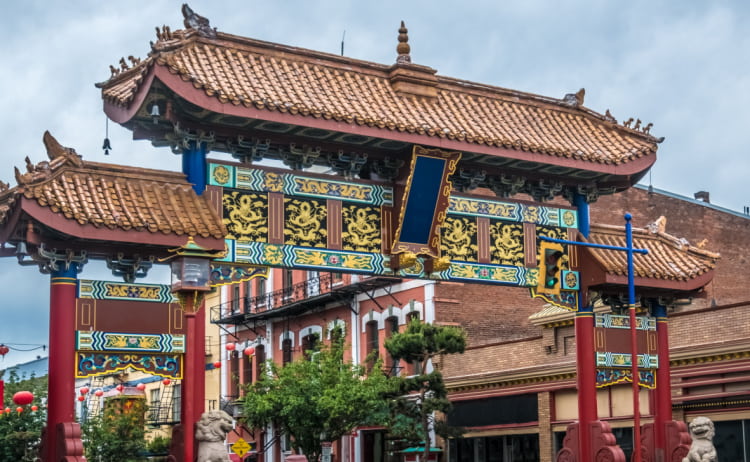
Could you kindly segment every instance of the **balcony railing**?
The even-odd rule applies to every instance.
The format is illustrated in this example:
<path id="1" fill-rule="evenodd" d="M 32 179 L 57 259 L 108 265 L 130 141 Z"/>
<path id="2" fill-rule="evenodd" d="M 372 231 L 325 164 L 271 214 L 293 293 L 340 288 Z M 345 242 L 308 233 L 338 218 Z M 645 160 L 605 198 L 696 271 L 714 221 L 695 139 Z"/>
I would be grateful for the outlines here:
<path id="1" fill-rule="evenodd" d="M 346 284 L 340 279 L 335 278 L 331 273 L 322 273 L 301 282 L 277 291 L 254 297 L 246 297 L 227 301 L 211 308 L 211 322 L 218 324 L 237 324 L 252 320 L 267 319 L 273 317 L 283 309 L 287 309 L 284 314 L 295 314 L 287 311 L 300 312 L 335 301 L 342 302 L 351 299 L 359 293 L 370 293 L 377 289 L 385 288 L 390 296 L 387 287 L 402 280 L 398 278 L 378 276 L 374 277 L 361 276 L 357 282 Z"/>
<path id="2" fill-rule="evenodd" d="M 228 301 L 212 308 L 212 322 L 242 314 L 255 314 L 260 313 L 287 305 L 331 292 L 332 286 L 341 284 L 341 280 L 335 280 L 330 273 L 323 273 L 291 286 L 263 295 L 242 298 Z"/>

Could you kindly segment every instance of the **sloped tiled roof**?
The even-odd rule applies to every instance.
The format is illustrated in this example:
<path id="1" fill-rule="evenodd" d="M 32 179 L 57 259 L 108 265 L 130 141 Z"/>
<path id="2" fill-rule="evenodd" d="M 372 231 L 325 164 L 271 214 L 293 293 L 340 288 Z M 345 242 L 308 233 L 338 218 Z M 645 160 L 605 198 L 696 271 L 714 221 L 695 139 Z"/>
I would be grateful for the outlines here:
<path id="1" fill-rule="evenodd" d="M 227 233 L 221 219 L 209 202 L 207 195 L 197 195 L 182 173 L 83 161 L 72 149 L 61 147 L 49 133 L 45 133 L 44 140 L 51 160 L 34 165 L 27 159 L 27 173 L 21 173 L 16 167 L 16 178 L 18 185 L 0 193 L 0 224 L 5 222 L 14 205 L 21 197 L 35 202 L 40 206 L 82 225 L 128 231 L 147 231 L 151 233 L 182 235 L 218 239 L 223 239 Z"/>
<path id="2" fill-rule="evenodd" d="M 664 225 L 666 221 L 663 217 L 645 229 L 633 228 L 633 248 L 648 249 L 648 254 L 634 254 L 633 260 L 635 277 L 677 281 L 689 281 L 715 268 L 716 263 L 721 255 L 691 245 L 683 239 L 678 238 L 664 232 Z M 585 248 L 589 253 L 609 275 L 627 276 L 627 252 L 594 248 Z M 627 246 L 624 226 L 592 225 L 589 238 L 584 241 L 600 244 L 623 247 Z"/>
<path id="3" fill-rule="evenodd" d="M 190 89 L 229 107 L 245 108 L 300 116 L 299 124 L 310 118 L 382 129 L 384 139 L 391 133 L 402 132 L 449 140 L 467 143 L 467 151 L 474 144 L 578 160 L 598 164 L 621 165 L 638 158 L 654 155 L 659 141 L 644 130 L 631 129 L 618 124 L 611 115 L 601 115 L 582 106 L 582 92 L 578 103 L 540 96 L 436 75 L 434 69 L 410 64 L 384 65 L 245 38 L 219 32 L 209 37 L 190 29 L 177 31 L 160 33 L 148 57 L 129 66 L 121 60 L 122 70 L 114 69 L 112 78 L 98 85 L 106 102 L 117 107 L 129 108 L 153 74 L 170 75 L 191 84 Z M 436 92 L 434 97 L 421 97 L 399 91 L 393 84 L 395 76 L 402 71 L 420 79 Z"/>

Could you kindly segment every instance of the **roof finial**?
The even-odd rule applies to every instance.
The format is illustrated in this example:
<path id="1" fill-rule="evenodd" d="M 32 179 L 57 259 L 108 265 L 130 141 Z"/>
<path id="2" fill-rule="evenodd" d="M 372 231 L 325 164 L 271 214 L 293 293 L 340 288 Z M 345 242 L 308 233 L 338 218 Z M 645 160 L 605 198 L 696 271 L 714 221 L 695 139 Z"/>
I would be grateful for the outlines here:
<path id="1" fill-rule="evenodd" d="M 403 19 L 399 29 L 398 43 L 397 48 L 398 55 L 396 63 L 398 64 L 411 63 L 410 51 L 410 47 L 408 43 L 408 30 L 405 26 Z"/>

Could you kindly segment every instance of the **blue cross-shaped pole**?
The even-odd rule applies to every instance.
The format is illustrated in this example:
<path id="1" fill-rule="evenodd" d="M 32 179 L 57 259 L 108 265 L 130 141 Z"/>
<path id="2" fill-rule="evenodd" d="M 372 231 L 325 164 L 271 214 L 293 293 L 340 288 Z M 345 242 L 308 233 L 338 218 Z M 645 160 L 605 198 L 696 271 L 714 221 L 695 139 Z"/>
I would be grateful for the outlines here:
<path id="1" fill-rule="evenodd" d="M 628 296 L 628 302 L 631 342 L 631 366 L 633 397 L 634 423 L 634 454 L 633 462 L 641 462 L 640 425 L 639 375 L 638 371 L 637 338 L 635 308 L 635 290 L 633 257 L 635 253 L 648 254 L 648 249 L 637 249 L 633 247 L 632 226 L 631 221 L 633 216 L 628 212 L 624 216 L 626 223 L 625 227 L 626 233 L 626 247 L 571 241 L 540 236 L 540 240 L 551 242 L 586 247 L 627 252 Z"/>

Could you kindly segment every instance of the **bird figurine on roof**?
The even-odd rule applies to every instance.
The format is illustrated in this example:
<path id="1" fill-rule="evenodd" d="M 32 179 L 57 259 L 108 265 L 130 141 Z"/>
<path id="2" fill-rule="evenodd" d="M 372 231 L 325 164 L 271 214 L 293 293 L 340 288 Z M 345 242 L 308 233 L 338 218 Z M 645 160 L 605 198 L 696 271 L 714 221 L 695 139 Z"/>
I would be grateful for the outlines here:
<path id="1" fill-rule="evenodd" d="M 189 29 L 194 29 L 202 36 L 210 38 L 216 38 L 216 29 L 210 27 L 209 20 L 206 18 L 194 12 L 187 4 L 182 4 L 182 13 L 184 17 L 184 26 Z"/>

